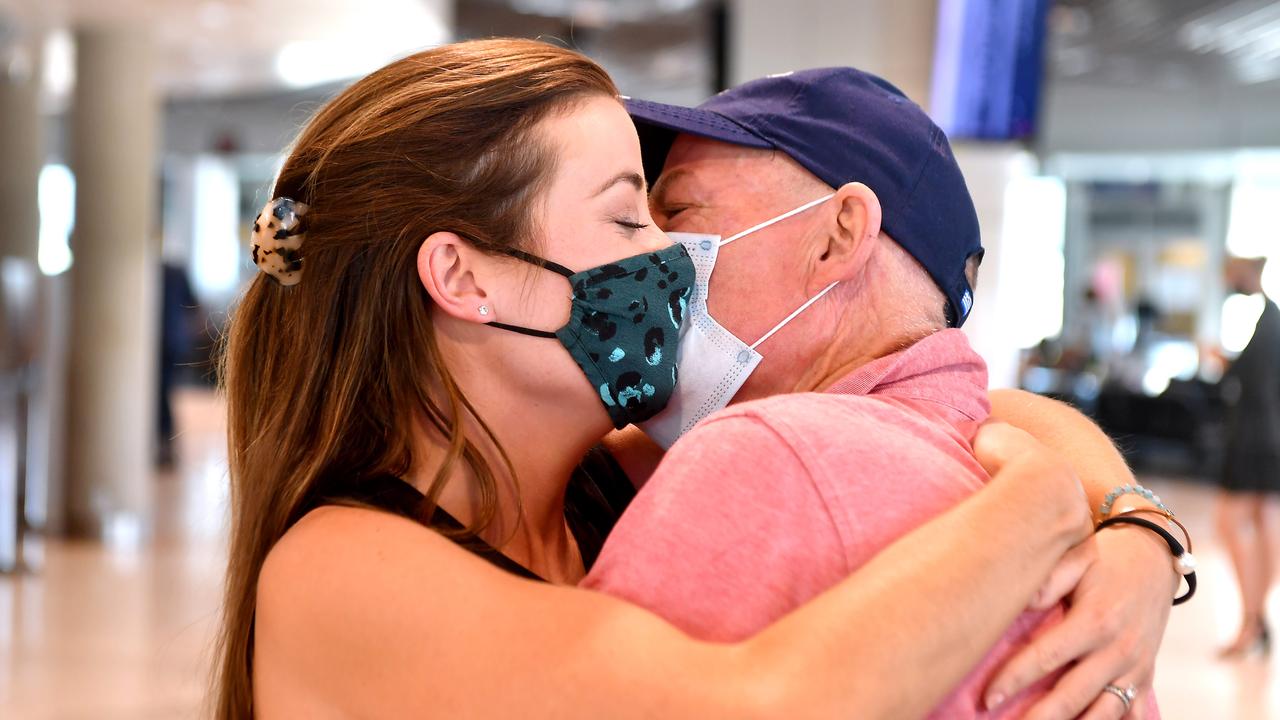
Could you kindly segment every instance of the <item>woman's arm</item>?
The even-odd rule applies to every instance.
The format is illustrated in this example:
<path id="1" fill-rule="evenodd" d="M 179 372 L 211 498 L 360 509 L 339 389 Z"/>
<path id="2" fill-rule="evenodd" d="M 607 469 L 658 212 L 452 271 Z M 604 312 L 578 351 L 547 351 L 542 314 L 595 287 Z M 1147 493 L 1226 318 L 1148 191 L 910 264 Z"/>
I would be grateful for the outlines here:
<path id="1" fill-rule="evenodd" d="M 1096 559 L 1082 577 L 1070 573 L 1067 586 L 1045 587 L 1050 600 L 1071 592 L 1071 606 L 1064 622 L 1038 638 L 1005 665 L 990 684 L 988 695 L 1010 697 L 1042 677 L 1073 661 L 1075 665 L 1041 702 L 1041 708 L 1052 708 L 1061 716 L 1074 717 L 1096 700 L 1106 684 L 1137 685 L 1141 696 L 1134 706 L 1133 718 L 1143 718 L 1154 671 L 1155 659 L 1167 624 L 1173 595 L 1181 579 L 1173 570 L 1167 547 L 1152 532 L 1126 525 L 1098 534 Z M 1019 390 L 991 391 L 992 416 L 1022 429 L 1069 460 L 1084 486 L 1092 516 L 1098 521 L 1097 512 L 1108 491 L 1136 480 L 1112 441 L 1087 417 L 1063 403 Z M 1151 503 L 1136 495 L 1125 495 L 1116 507 L 1152 507 Z"/>
<path id="2" fill-rule="evenodd" d="M 993 419 L 1012 425 L 1025 431 L 1069 461 L 1079 477 L 1096 520 L 1096 512 L 1109 491 L 1119 486 L 1135 482 L 1134 475 L 1110 438 L 1090 419 L 1067 404 L 1022 390 L 1002 389 L 989 392 Z M 1137 496 L 1124 496 L 1126 504 L 1146 507 L 1152 504 Z"/>
<path id="3" fill-rule="evenodd" d="M 924 716 L 976 663 L 1021 610 L 1064 552 L 1089 531 L 1077 481 L 1067 469 L 1004 428 L 980 435 L 979 448 L 992 466 L 1004 465 L 988 488 L 896 542 L 848 579 L 743 644 L 717 645 L 694 641 L 650 613 L 597 593 L 518 580 L 467 554 L 434 533 L 407 521 L 363 509 L 324 508 L 303 519 L 273 550 L 261 575 L 257 621 L 255 682 L 260 716 L 269 718 L 298 712 L 298 698 L 312 698 L 317 712 L 379 717 L 411 716 L 636 718 L 657 716 L 816 717 L 910 718 Z M 909 668 L 910 672 L 884 673 L 885 668 Z"/>

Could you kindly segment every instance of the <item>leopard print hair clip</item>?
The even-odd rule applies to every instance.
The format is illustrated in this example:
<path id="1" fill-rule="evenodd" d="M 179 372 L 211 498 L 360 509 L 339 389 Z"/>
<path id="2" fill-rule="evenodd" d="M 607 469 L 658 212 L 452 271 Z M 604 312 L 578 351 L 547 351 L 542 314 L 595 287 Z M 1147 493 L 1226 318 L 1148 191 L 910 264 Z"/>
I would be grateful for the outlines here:
<path id="1" fill-rule="evenodd" d="M 310 206 L 282 196 L 269 201 L 254 222 L 252 238 L 252 257 L 259 269 L 270 275 L 283 286 L 292 286 L 301 281 L 302 257 L 300 251 L 306 236 L 300 225 Z"/>

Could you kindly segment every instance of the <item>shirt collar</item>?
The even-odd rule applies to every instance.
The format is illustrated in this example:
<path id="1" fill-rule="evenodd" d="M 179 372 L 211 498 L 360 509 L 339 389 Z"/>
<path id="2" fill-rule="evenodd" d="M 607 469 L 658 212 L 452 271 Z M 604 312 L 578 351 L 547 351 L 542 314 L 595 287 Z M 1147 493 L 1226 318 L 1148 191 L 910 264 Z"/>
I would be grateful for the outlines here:
<path id="1" fill-rule="evenodd" d="M 837 394 L 868 395 L 905 398 L 938 403 L 954 409 L 972 420 L 983 420 L 990 412 L 987 390 L 988 377 L 985 362 L 972 348 L 964 332 L 957 329 L 945 329 L 928 336 L 906 348 L 875 360 L 856 369 L 829 387 L 825 392 Z"/>

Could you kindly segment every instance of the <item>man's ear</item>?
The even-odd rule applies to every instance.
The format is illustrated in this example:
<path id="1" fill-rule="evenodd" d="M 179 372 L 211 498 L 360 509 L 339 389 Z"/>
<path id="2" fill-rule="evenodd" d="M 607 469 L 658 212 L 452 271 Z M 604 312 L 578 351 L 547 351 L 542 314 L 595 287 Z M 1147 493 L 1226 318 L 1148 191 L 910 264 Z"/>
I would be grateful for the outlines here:
<path id="1" fill-rule="evenodd" d="M 436 232 L 426 238 L 420 246 L 417 257 L 417 270 L 420 281 L 437 307 L 453 317 L 472 322 L 486 323 L 494 318 L 490 299 L 478 278 L 478 265 L 489 259 L 457 234 L 449 232 Z"/>
<path id="2" fill-rule="evenodd" d="M 834 219 L 820 245 L 815 262 L 815 285 L 821 285 L 852 279 L 866 263 L 874 248 L 881 229 L 881 205 L 875 193 L 863 183 L 846 183 L 837 190 L 832 200 L 835 204 L 836 213 Z"/>

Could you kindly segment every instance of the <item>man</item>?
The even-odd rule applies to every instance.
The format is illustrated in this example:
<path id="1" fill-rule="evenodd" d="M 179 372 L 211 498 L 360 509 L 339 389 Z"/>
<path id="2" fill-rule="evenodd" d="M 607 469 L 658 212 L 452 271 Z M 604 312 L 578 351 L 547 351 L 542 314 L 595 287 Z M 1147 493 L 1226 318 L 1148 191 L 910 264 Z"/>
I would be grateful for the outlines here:
<path id="1" fill-rule="evenodd" d="M 651 196 L 655 219 L 666 231 L 736 236 L 773 218 L 777 221 L 720 247 L 707 299 L 710 316 L 734 336 L 764 356 L 733 397 L 740 404 L 691 429 L 673 448 L 612 534 L 586 584 L 646 606 L 693 634 L 709 639 L 738 638 L 775 619 L 855 569 L 882 546 L 979 488 L 985 477 L 970 457 L 971 430 L 988 415 L 985 368 L 956 328 L 968 317 L 980 248 L 976 214 L 944 134 L 887 81 L 847 68 L 773 76 L 723 93 L 695 110 L 630 101 L 646 152 L 647 171 L 663 170 Z M 1140 528 L 1124 528 L 1097 536 L 1097 556 L 1077 584 L 1054 579 L 1041 600 L 1054 600 L 1072 589 L 1071 608 L 1060 623 L 1032 638 L 1039 616 L 1025 616 L 940 712 L 976 715 L 984 704 L 1014 711 L 1019 692 L 1076 661 L 1038 706 L 1051 717 L 1075 717 L 1091 708 L 1102 717 L 1120 717 L 1130 705 L 1121 688 L 1137 686 L 1133 716 L 1146 717 L 1152 669 L 1177 577 L 1164 544 Z M 1079 416 L 1027 405 L 1025 396 L 1002 396 L 998 412 L 1043 438 L 1092 432 Z M 1114 449 L 1073 456 L 1095 508 L 1118 482 Z M 614 452 L 633 477 L 649 471 L 643 448 L 628 438 Z"/>

